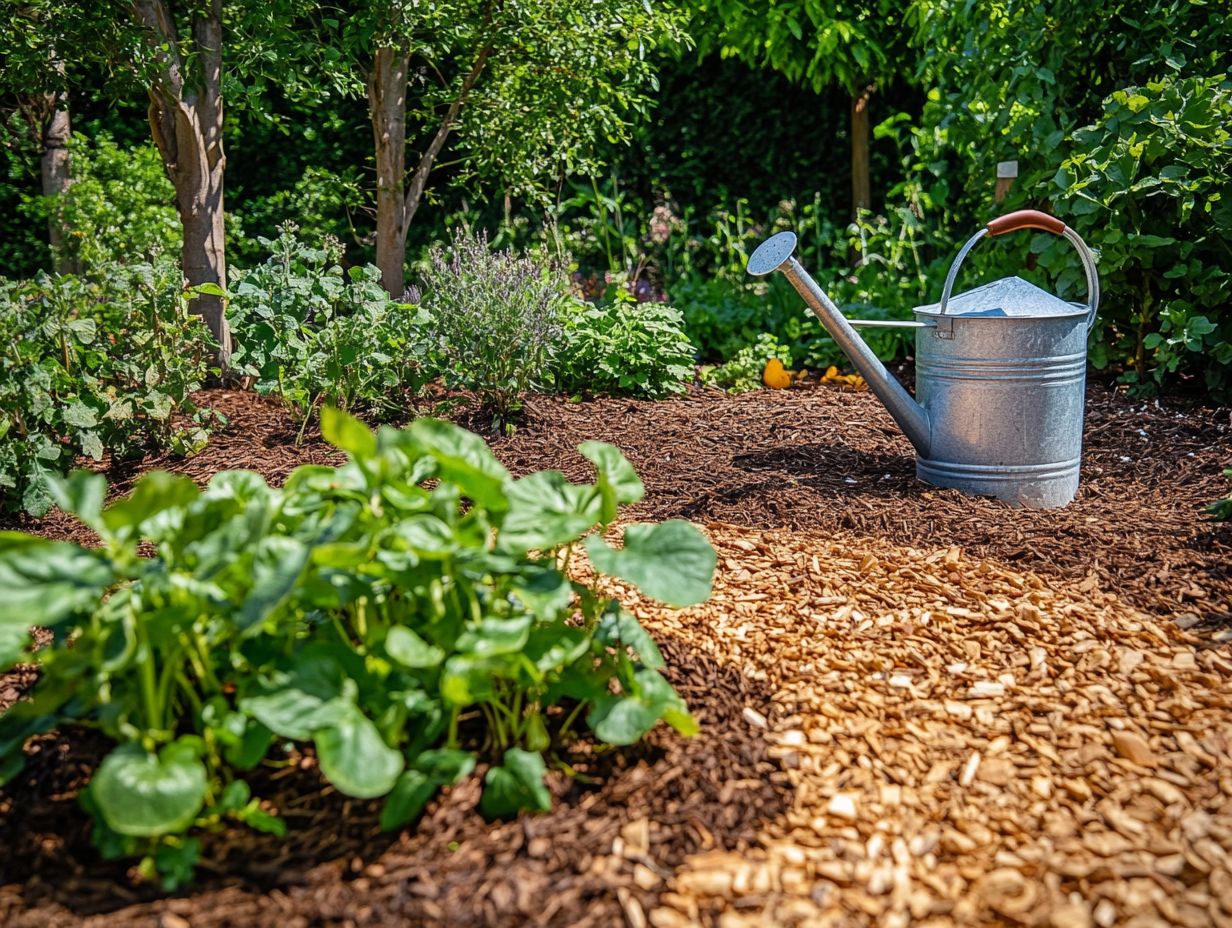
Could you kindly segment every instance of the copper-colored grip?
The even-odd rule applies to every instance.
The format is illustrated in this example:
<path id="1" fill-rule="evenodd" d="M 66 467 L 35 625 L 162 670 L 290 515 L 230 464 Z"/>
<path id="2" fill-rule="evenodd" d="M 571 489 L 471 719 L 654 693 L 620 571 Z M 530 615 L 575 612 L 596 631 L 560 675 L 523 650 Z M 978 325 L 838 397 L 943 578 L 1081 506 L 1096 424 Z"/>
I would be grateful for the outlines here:
<path id="1" fill-rule="evenodd" d="M 993 237 L 1026 228 L 1038 229 L 1060 235 L 1064 233 L 1066 226 L 1062 221 L 1045 213 L 1035 210 L 1021 210 L 1007 214 L 989 222 L 986 227 L 989 236 Z"/>

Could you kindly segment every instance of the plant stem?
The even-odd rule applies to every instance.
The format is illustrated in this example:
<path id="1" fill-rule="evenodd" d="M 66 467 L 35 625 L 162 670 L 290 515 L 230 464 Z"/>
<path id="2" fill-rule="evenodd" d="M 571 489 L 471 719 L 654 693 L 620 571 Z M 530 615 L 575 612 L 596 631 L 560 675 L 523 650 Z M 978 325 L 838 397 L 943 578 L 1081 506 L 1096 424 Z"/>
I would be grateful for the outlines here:
<path id="1" fill-rule="evenodd" d="M 580 713 L 587 704 L 587 700 L 582 700 L 573 708 L 558 731 L 558 737 L 562 739 L 567 734 Z"/>
<path id="2" fill-rule="evenodd" d="M 447 746 L 455 749 L 458 745 L 458 726 L 460 711 L 460 707 L 451 707 L 448 725 Z"/>

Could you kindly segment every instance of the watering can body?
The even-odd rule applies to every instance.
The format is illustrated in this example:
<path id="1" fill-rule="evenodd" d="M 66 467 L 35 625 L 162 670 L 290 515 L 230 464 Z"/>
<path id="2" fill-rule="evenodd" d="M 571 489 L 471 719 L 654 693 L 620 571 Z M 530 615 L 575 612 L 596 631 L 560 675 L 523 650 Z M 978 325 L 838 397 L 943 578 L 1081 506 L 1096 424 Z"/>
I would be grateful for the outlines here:
<path id="1" fill-rule="evenodd" d="M 1068 504 L 1077 492 L 1081 456 L 1088 332 L 1098 307 L 1098 284 L 1093 257 L 1077 235 L 1051 216 L 1026 210 L 989 223 L 966 243 L 951 267 L 940 303 L 915 308 L 913 321 L 892 323 L 848 321 L 790 254 L 795 240 L 788 232 L 765 241 L 748 263 L 753 275 L 779 269 L 788 277 L 902 428 L 917 450 L 917 477 L 929 483 L 1032 508 L 1055 508 Z M 1088 278 L 1087 304 L 1068 303 L 1018 278 L 1006 278 L 951 297 L 957 271 L 970 249 L 982 238 L 1023 228 L 1040 228 L 1066 237 L 1077 247 Z M 889 324 L 915 328 L 916 392 L 914 400 L 855 333 L 856 326 Z"/>

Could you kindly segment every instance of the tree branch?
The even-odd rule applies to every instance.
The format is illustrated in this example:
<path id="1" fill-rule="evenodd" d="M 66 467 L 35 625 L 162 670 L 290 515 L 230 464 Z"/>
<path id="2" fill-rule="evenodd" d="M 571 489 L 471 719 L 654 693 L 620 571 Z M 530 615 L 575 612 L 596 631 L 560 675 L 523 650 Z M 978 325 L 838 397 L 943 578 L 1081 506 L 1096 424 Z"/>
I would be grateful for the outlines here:
<path id="1" fill-rule="evenodd" d="M 436 160 L 455 124 L 461 109 L 483 70 L 493 49 L 491 44 L 484 46 L 479 53 L 474 64 L 464 80 L 457 96 L 451 103 L 429 145 L 420 159 L 412 176 L 405 195 L 401 234 L 405 238 L 425 189 L 428 177 Z"/>

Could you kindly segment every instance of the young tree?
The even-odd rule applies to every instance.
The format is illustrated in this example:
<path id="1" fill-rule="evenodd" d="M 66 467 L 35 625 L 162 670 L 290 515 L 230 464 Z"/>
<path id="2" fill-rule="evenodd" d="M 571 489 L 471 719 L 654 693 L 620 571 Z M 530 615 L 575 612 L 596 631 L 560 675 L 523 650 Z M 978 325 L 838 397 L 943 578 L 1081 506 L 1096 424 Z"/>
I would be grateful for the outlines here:
<path id="1" fill-rule="evenodd" d="M 69 144 L 71 134 L 66 68 L 60 51 L 67 42 L 52 11 L 43 3 L 29 3 L 14 7 L 0 24 L 0 94 L 11 99 L 13 109 L 27 125 L 40 157 L 42 192 L 46 198 L 62 194 L 71 182 Z M 48 238 L 57 271 L 65 273 L 74 269 L 62 249 L 63 229 L 52 209 L 48 218 Z"/>
<path id="2" fill-rule="evenodd" d="M 149 61 L 145 73 L 151 132 L 173 186 L 183 230 L 182 269 L 189 286 L 213 284 L 221 291 L 226 285 L 224 214 L 223 88 L 223 0 L 197 0 L 191 3 L 174 0 L 134 0 L 131 11 L 139 30 L 140 50 Z M 231 353 L 231 339 L 221 294 L 204 293 L 192 302 L 194 311 L 202 315 L 220 348 L 220 363 L 225 370 Z"/>
<path id="3" fill-rule="evenodd" d="M 562 174 L 592 168 L 592 142 L 600 136 L 625 137 L 627 116 L 648 104 L 644 91 L 654 80 L 647 53 L 661 42 L 679 37 L 677 15 L 646 0 L 528 0 L 516 4 L 494 0 L 443 0 L 430 4 L 409 0 L 362 0 L 343 19 L 318 13 L 319 34 L 326 49 L 325 64 L 334 63 L 334 80 L 366 95 L 372 125 L 377 179 L 377 260 L 385 287 L 395 296 L 403 293 L 406 237 L 429 188 L 429 180 L 451 138 L 460 139 L 458 177 L 499 176 L 511 188 L 526 191 L 558 180 Z"/>
<path id="4" fill-rule="evenodd" d="M 855 3 L 850 0 L 779 0 L 775 3 L 751 3 L 746 0 L 692 0 L 694 34 L 703 53 L 717 51 L 725 57 L 738 57 L 751 65 L 768 67 L 820 93 L 829 86 L 842 86 L 851 98 L 851 148 L 852 216 L 871 207 L 869 103 L 879 83 L 893 75 L 905 54 L 906 44 L 901 35 L 901 13 L 907 4 L 883 0 L 872 3 Z"/>

